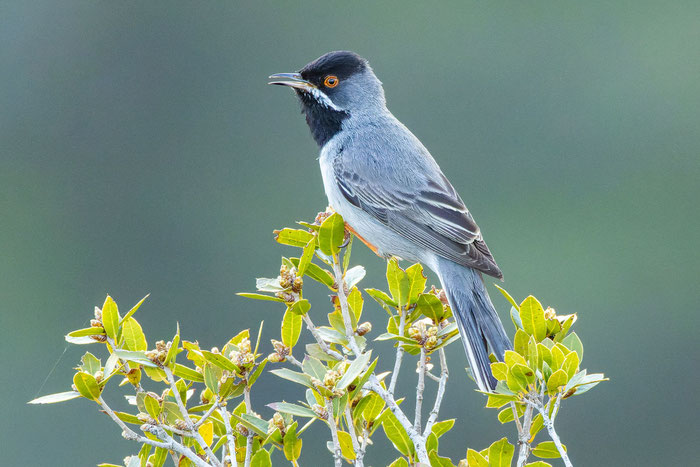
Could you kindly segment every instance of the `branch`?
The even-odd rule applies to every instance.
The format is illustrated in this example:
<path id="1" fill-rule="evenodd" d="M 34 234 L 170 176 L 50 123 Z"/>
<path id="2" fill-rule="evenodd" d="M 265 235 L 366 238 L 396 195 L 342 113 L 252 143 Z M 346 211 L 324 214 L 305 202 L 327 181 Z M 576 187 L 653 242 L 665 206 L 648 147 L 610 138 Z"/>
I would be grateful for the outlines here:
<path id="1" fill-rule="evenodd" d="M 216 467 L 221 465 L 218 459 L 211 450 L 210 446 L 205 441 L 197 429 L 189 416 L 189 414 L 180 396 L 172 371 L 169 367 L 164 366 L 163 369 L 167 377 L 171 389 L 185 423 L 192 436 L 207 454 L 210 460 Z"/>
<path id="2" fill-rule="evenodd" d="M 431 432 L 433 426 L 437 419 L 446 388 L 446 384 L 449 377 L 449 370 L 447 364 L 445 352 L 444 351 L 444 347 L 438 350 L 440 359 L 441 371 L 438 388 L 433 408 L 431 411 L 422 436 L 427 439 Z"/>
<path id="3" fill-rule="evenodd" d="M 336 351 L 330 348 L 326 342 L 322 338 L 319 334 L 311 319 L 308 313 L 302 316 L 302 317 L 308 329 L 311 333 L 316 341 L 324 352 L 330 356 L 338 360 L 342 360 L 344 359 L 343 355 Z"/>
<path id="4" fill-rule="evenodd" d="M 336 255 L 333 256 L 333 268 L 335 277 L 335 281 L 338 286 L 338 293 L 337 293 L 340 304 L 345 330 L 346 337 L 348 340 L 351 351 L 355 354 L 356 357 L 362 353 L 356 342 L 351 320 L 349 307 L 345 290 L 345 283 L 341 266 Z"/>
<path id="5" fill-rule="evenodd" d="M 169 451 L 174 451 L 188 458 L 198 467 L 212 467 L 188 448 L 176 441 L 165 432 L 162 428 L 146 424 L 142 425 L 141 429 L 155 435 L 160 439 L 165 441 L 156 441 L 138 434 L 126 425 L 122 420 L 118 418 L 114 412 L 100 396 L 97 401 L 102 408 L 122 430 L 122 435 L 125 439 L 135 441 L 142 444 L 147 444 L 159 448 L 165 449 Z"/>
<path id="6" fill-rule="evenodd" d="M 400 369 L 404 352 L 403 344 L 399 340 L 398 345 L 396 352 L 396 356 L 395 360 L 394 369 L 392 373 L 389 388 L 389 392 L 392 396 L 395 392 L 395 387 L 397 382 Z M 403 310 L 399 310 L 400 316 L 400 320 L 398 332 L 400 337 L 403 337 L 404 333 L 405 321 L 405 313 Z"/>
<path id="7" fill-rule="evenodd" d="M 335 467 L 342 467 L 342 453 L 337 432 L 337 428 L 333 414 L 333 408 L 332 403 L 330 399 L 326 399 L 325 402 L 326 418 L 330 428 L 334 450 L 334 461 Z"/>
<path id="8" fill-rule="evenodd" d="M 530 453 L 530 429 L 532 421 L 533 406 L 531 402 L 527 402 L 522 424 L 520 422 L 515 403 L 511 402 L 511 406 L 518 431 L 519 437 L 518 435 L 519 452 L 516 467 L 523 467 L 527 461 Z"/>
<path id="9" fill-rule="evenodd" d="M 353 447 L 356 454 L 355 462 L 354 463 L 355 467 L 363 467 L 363 457 L 361 454 L 361 448 L 357 438 L 354 425 L 349 402 L 345 408 L 345 415 L 347 427 L 350 434 Z"/>
<path id="10" fill-rule="evenodd" d="M 415 417 L 414 418 L 414 427 L 417 432 L 421 432 L 421 414 L 422 410 L 423 394 L 425 386 L 425 374 L 426 370 L 425 366 L 426 360 L 426 355 L 425 348 L 421 346 L 420 356 L 418 364 L 418 382 L 416 392 Z"/>
<path id="11" fill-rule="evenodd" d="M 245 467 L 249 467 L 251 465 L 252 453 L 252 445 L 254 434 L 252 430 L 249 430 L 246 441 L 246 448 Z M 244 388 L 244 399 L 246 407 L 246 413 L 250 414 L 253 412 L 252 407 L 250 396 L 250 388 L 246 385 Z"/>
<path id="12" fill-rule="evenodd" d="M 223 419 L 225 428 L 226 429 L 227 443 L 231 465 L 235 460 L 235 439 L 232 427 L 230 423 L 230 416 L 225 408 L 219 406 L 219 412 Z M 225 455 L 222 459 L 222 462 L 225 462 Z"/>
<path id="13" fill-rule="evenodd" d="M 566 451 L 563 447 L 559 437 L 554 428 L 553 421 L 549 416 L 547 412 L 546 407 L 540 402 L 537 408 L 543 418 L 543 423 L 556 447 L 566 467 L 573 467 L 571 462 Z M 554 406 L 558 406 L 561 395 L 557 395 L 557 399 Z"/>

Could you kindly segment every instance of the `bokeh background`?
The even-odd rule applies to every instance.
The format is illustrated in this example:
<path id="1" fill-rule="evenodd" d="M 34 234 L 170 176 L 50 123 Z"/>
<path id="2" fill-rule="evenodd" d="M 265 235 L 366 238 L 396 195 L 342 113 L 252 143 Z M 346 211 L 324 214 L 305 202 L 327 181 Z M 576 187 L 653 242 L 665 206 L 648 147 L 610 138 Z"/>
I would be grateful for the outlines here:
<path id="1" fill-rule="evenodd" d="M 278 334 L 279 310 L 274 304 L 248 301 L 233 294 L 254 289 L 255 276 L 274 276 L 287 249 L 272 242 L 272 230 L 315 215 L 326 206 L 315 148 L 291 91 L 266 86 L 269 73 L 293 71 L 330 49 L 352 49 L 368 58 L 385 86 L 390 109 L 426 144 L 471 208 L 506 276 L 505 287 L 520 300 L 531 293 L 563 313 L 578 312 L 577 330 L 586 345 L 584 366 L 612 379 L 581 398 L 568 399 L 557 425 L 575 464 L 615 466 L 690 465 L 697 461 L 698 312 L 700 161 L 700 5 L 697 1 L 539 2 L 365 2 L 19 1 L 0 2 L 0 311 L 3 465 L 89 466 L 101 461 L 118 462 L 137 447 L 119 438 L 118 428 L 85 400 L 50 406 L 26 406 L 29 398 L 70 388 L 71 370 L 86 348 L 66 347 L 63 334 L 83 325 L 109 292 L 125 310 L 150 291 L 151 297 L 138 313 L 151 341 L 171 337 L 178 321 L 185 337 L 218 346 L 237 330 L 266 321 L 264 343 Z M 480 449 L 514 429 L 499 424 L 461 368 L 465 365 L 461 345 L 452 345 L 448 352 L 452 371 L 442 417 L 457 417 L 459 427 L 442 439 L 440 452 L 459 460 L 468 446 Z M 262 402 L 304 397 L 269 374 L 252 400 L 264 416 L 272 415 Z M 328 433 L 319 424 L 305 442 L 301 465 L 319 465 Z M 358 247 L 354 259 L 368 268 L 364 286 L 383 286 L 384 262 Z M 396 455 L 386 443 L 377 443 L 367 454 L 370 465 L 387 465 Z M 324 313 L 328 298 L 320 287 L 309 293 L 316 313 Z M 366 315 L 384 323 L 385 313 L 368 301 Z M 401 383 L 410 392 L 414 385 L 412 372 L 405 369 Z M 491 288 L 497 307 L 506 317 L 507 303 Z"/>

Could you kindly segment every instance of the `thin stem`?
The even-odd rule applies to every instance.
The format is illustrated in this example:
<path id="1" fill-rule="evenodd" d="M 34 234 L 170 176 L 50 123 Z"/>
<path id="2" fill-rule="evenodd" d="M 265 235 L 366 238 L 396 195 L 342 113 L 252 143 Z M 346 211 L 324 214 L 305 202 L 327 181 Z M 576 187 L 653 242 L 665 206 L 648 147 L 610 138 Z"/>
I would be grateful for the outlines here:
<path id="1" fill-rule="evenodd" d="M 97 401 L 104 411 L 122 430 L 122 435 L 125 439 L 130 440 L 175 452 L 185 456 L 193 462 L 197 467 L 211 467 L 205 462 L 189 449 L 176 441 L 165 432 L 162 428 L 152 425 L 145 424 L 141 426 L 141 429 L 150 433 L 154 434 L 160 439 L 165 441 L 156 441 L 136 433 L 117 417 L 114 412 L 100 396 Z"/>
<path id="2" fill-rule="evenodd" d="M 294 365 L 300 368 L 302 368 L 302 363 L 297 359 L 291 355 L 289 355 L 284 358 Z"/>
<path id="3" fill-rule="evenodd" d="M 227 442 L 228 449 L 231 465 L 235 462 L 235 439 L 230 421 L 230 416 L 227 410 L 223 407 L 219 407 L 219 412 L 224 421 L 224 425 L 226 430 Z M 225 457 L 226 456 L 222 457 L 222 462 L 225 462 Z"/>
<path id="4" fill-rule="evenodd" d="M 547 409 L 542 403 L 537 408 L 543 418 L 543 423 L 548 432 L 550 437 L 554 443 L 566 467 L 573 467 L 571 462 L 565 449 L 564 449 L 559 437 L 554 428 L 553 420 L 549 416 Z M 561 397 L 559 394 L 557 398 Z"/>
<path id="5" fill-rule="evenodd" d="M 389 388 L 389 392 L 392 396 L 394 395 L 400 369 L 404 353 L 403 344 L 399 341 L 397 346 L 395 362 L 393 371 L 391 377 Z M 404 333 L 405 321 L 405 310 L 399 310 L 400 316 L 400 320 L 398 332 L 400 337 L 403 337 Z"/>
<path id="6" fill-rule="evenodd" d="M 219 402 L 217 399 L 208 410 L 200 418 L 193 426 L 194 429 L 199 429 L 200 426 L 204 424 L 209 417 L 219 408 Z"/>
<path id="7" fill-rule="evenodd" d="M 443 347 L 438 350 L 440 359 L 441 373 L 437 392 L 434 405 L 431 411 L 422 436 L 427 439 L 431 432 L 433 426 L 437 419 L 446 388 L 447 381 L 449 378 L 449 370 L 447 364 L 446 356 Z"/>
<path id="8" fill-rule="evenodd" d="M 252 455 L 252 445 L 254 434 L 250 429 L 246 441 L 246 448 L 245 467 L 249 467 L 251 463 Z M 244 399 L 246 407 L 246 413 L 250 414 L 253 412 L 252 407 L 250 395 L 250 388 L 246 385 L 244 388 Z"/>
<path id="9" fill-rule="evenodd" d="M 511 403 L 511 406 L 517 426 L 519 435 L 518 437 L 519 451 L 516 467 L 523 467 L 527 461 L 530 453 L 530 430 L 532 422 L 533 404 L 528 401 L 526 406 L 522 424 L 521 424 L 517 413 L 517 409 L 515 403 Z"/>
<path id="10" fill-rule="evenodd" d="M 341 266 L 336 255 L 333 258 L 333 268 L 335 277 L 335 281 L 338 286 L 338 291 L 337 295 L 339 300 L 344 324 L 346 337 L 349 343 L 350 348 L 357 358 L 362 353 L 357 344 L 354 334 L 347 297 L 345 290 L 345 283 Z"/>
<path id="11" fill-rule="evenodd" d="M 331 433 L 333 446 L 334 446 L 334 461 L 335 467 L 342 467 L 342 453 L 337 432 L 337 428 L 335 420 L 333 414 L 333 408 L 332 403 L 330 399 L 325 399 L 325 408 L 327 415 L 326 419 L 328 421 Z"/>
<path id="12" fill-rule="evenodd" d="M 180 396 L 179 390 L 177 388 L 173 373 L 169 367 L 165 366 L 163 369 L 165 373 L 177 404 L 187 427 L 190 432 L 192 437 L 197 441 L 215 466 L 220 466 L 218 459 L 211 450 L 210 446 L 205 441 L 197 429 L 189 416 L 189 414 Z"/>
<path id="13" fill-rule="evenodd" d="M 425 374 L 426 370 L 425 366 L 426 360 L 426 355 L 425 348 L 421 346 L 420 356 L 418 364 L 418 382 L 416 392 L 416 399 L 414 423 L 414 427 L 417 432 L 421 431 L 421 415 L 422 410 L 423 394 L 425 386 Z"/>
<path id="14" fill-rule="evenodd" d="M 356 458 L 354 464 L 357 467 L 363 467 L 363 460 L 361 454 L 361 447 L 356 434 L 352 416 L 349 402 L 345 408 L 345 414 L 346 422 L 351 438 L 353 449 L 356 454 Z"/>
<path id="15" fill-rule="evenodd" d="M 321 348 L 323 352 L 334 358 L 338 360 L 342 360 L 344 359 L 343 355 L 336 351 L 330 348 L 320 335 L 317 330 L 310 318 L 308 313 L 302 316 L 308 330 L 310 331 L 314 338 Z"/>

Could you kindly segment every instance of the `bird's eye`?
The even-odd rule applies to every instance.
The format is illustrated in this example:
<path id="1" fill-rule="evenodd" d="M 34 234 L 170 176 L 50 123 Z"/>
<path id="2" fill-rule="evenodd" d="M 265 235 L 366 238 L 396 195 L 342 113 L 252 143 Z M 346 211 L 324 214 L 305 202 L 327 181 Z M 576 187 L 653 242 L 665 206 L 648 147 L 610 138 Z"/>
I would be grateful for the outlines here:
<path id="1" fill-rule="evenodd" d="M 339 84 L 339 80 L 336 76 L 332 75 L 328 75 L 330 76 L 326 76 L 324 81 L 324 85 L 329 88 L 333 88 L 337 86 Z"/>

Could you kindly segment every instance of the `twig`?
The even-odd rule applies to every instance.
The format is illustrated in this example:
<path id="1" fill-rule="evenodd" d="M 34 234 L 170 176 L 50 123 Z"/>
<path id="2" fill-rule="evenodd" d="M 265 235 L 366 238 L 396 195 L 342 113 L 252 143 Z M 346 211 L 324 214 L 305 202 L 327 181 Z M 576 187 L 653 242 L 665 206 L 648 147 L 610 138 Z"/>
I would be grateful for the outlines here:
<path id="1" fill-rule="evenodd" d="M 447 364 L 446 356 L 443 347 L 438 350 L 440 359 L 441 373 L 437 392 L 433 408 L 432 409 L 427 420 L 423 434 L 423 438 L 427 439 L 431 432 L 434 424 L 437 420 L 441 404 L 443 400 L 446 388 L 447 381 L 449 377 L 449 370 Z"/>
<path id="2" fill-rule="evenodd" d="M 300 368 L 302 368 L 302 363 L 297 359 L 291 355 L 288 355 L 284 358 L 294 365 Z"/>
<path id="3" fill-rule="evenodd" d="M 415 416 L 413 425 L 417 432 L 421 432 L 421 414 L 422 410 L 423 394 L 425 386 L 425 367 L 426 355 L 425 348 L 421 346 L 420 356 L 418 364 L 418 382 L 416 390 Z"/>
<path id="4" fill-rule="evenodd" d="M 333 414 L 333 408 L 332 403 L 330 399 L 326 399 L 325 402 L 326 418 L 329 424 L 330 429 L 334 448 L 334 459 L 335 467 L 342 467 L 342 453 L 337 432 L 337 428 L 335 420 Z"/>
<path id="5" fill-rule="evenodd" d="M 527 461 L 530 453 L 530 429 L 532 421 L 533 404 L 528 400 L 526 406 L 522 424 L 520 422 L 515 403 L 511 401 L 511 406 L 518 431 L 518 436 L 519 452 L 516 467 L 523 467 Z"/>
<path id="6" fill-rule="evenodd" d="M 563 447 L 559 437 L 554 428 L 553 421 L 549 416 L 548 412 L 545 406 L 540 403 L 537 408 L 543 418 L 543 423 L 556 447 L 566 467 L 573 467 L 571 462 L 566 451 Z M 562 396 L 558 395 L 557 398 L 558 399 Z M 556 401 L 554 405 L 558 405 Z"/>
<path id="7" fill-rule="evenodd" d="M 311 333 L 323 352 L 334 358 L 338 360 L 342 360 L 344 359 L 343 355 L 336 351 L 330 348 L 320 335 L 317 330 L 308 314 L 302 316 L 307 328 Z"/>
<path id="8" fill-rule="evenodd" d="M 193 426 L 194 429 L 199 429 L 200 426 L 204 424 L 209 417 L 217 410 L 219 406 L 219 402 L 217 398 L 207 412 L 200 417 L 200 418 Z"/>
<path id="9" fill-rule="evenodd" d="M 361 454 L 361 447 L 356 434 L 352 416 L 350 407 L 350 403 L 347 403 L 345 409 L 345 415 L 348 431 L 350 434 L 353 447 L 356 455 L 354 463 L 355 467 L 363 467 L 363 457 Z"/>
<path id="10" fill-rule="evenodd" d="M 230 417 L 227 410 L 223 407 L 219 407 L 219 412 L 223 419 L 226 432 L 228 449 L 231 465 L 235 462 L 235 439 L 232 427 L 230 423 Z M 225 462 L 225 456 L 222 458 L 222 462 Z"/>
<path id="11" fill-rule="evenodd" d="M 117 417 L 114 412 L 100 396 L 97 401 L 104 411 L 122 430 L 122 435 L 125 439 L 130 440 L 175 452 L 185 456 L 193 462 L 197 467 L 211 467 L 188 448 L 176 441 L 165 432 L 162 428 L 146 424 L 142 425 L 141 429 L 150 433 L 154 434 L 160 439 L 165 441 L 156 441 L 136 433 Z"/>
<path id="12" fill-rule="evenodd" d="M 245 467 L 249 467 L 251 465 L 252 453 L 252 445 L 254 434 L 250 429 L 246 441 L 246 448 Z M 246 413 L 250 414 L 253 412 L 252 407 L 250 395 L 250 388 L 246 385 L 244 388 L 244 399 L 246 407 Z"/>
<path id="13" fill-rule="evenodd" d="M 393 396 L 398 378 L 404 352 L 403 344 L 399 340 L 398 345 L 396 352 L 396 355 L 394 367 L 391 377 L 390 384 L 388 389 L 390 394 Z M 399 310 L 400 316 L 400 320 L 398 332 L 400 337 L 403 337 L 404 333 L 405 321 L 405 314 L 406 314 L 404 310 Z"/>
<path id="14" fill-rule="evenodd" d="M 210 460 L 216 467 L 221 465 L 218 459 L 211 450 L 210 446 L 205 441 L 197 429 L 189 416 L 189 414 L 180 396 L 172 371 L 169 367 L 165 366 L 163 368 L 177 404 L 182 415 L 185 423 L 191 433 L 191 437 L 195 439 L 206 453 Z"/>
<path id="15" fill-rule="evenodd" d="M 362 353 L 356 342 L 351 320 L 349 307 L 345 290 L 345 283 L 341 266 L 336 256 L 333 256 L 333 268 L 335 276 L 335 280 L 338 285 L 338 297 L 344 324 L 346 337 L 348 340 L 351 351 L 355 354 L 356 357 Z"/>

